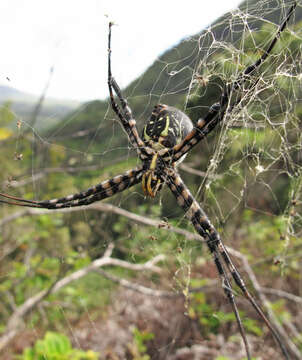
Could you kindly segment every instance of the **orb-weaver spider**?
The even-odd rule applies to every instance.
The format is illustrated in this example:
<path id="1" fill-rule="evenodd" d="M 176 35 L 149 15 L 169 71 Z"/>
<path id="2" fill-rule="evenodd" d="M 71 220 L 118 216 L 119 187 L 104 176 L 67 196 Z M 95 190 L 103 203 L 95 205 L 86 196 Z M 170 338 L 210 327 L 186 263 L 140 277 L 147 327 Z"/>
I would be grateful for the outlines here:
<path id="1" fill-rule="evenodd" d="M 294 2 L 268 48 L 258 60 L 243 71 L 235 81 L 225 86 L 218 103 L 213 104 L 205 117 L 199 120 L 194 127 L 189 117 L 178 109 L 162 104 L 156 105 L 149 120 L 143 130 L 142 137 L 139 136 L 131 110 L 111 72 L 111 35 L 112 23 L 109 23 L 108 48 L 108 84 L 111 104 L 112 108 L 118 117 L 141 161 L 142 165 L 123 174 L 114 177 L 92 187 L 85 191 L 57 199 L 41 201 L 28 200 L 6 194 L 0 193 L 2 203 L 30 207 L 52 209 L 66 208 L 87 205 L 112 196 L 117 193 L 129 188 L 141 181 L 145 196 L 155 197 L 161 189 L 163 184 L 167 185 L 176 199 L 178 204 L 184 211 L 198 233 L 204 239 L 212 256 L 222 282 L 225 294 L 232 307 L 246 350 L 247 358 L 251 359 L 250 349 L 238 310 L 228 273 L 267 326 L 280 347 L 285 359 L 289 359 L 288 352 L 278 332 L 271 323 L 248 290 L 240 274 L 233 263 L 226 248 L 217 231 L 183 182 L 176 169 L 177 165 L 193 147 L 203 139 L 223 120 L 226 113 L 230 113 L 241 99 L 237 99 L 230 107 L 229 102 L 233 91 L 239 89 L 242 85 L 267 58 L 288 22 L 298 3 Z M 120 102 L 120 106 L 115 100 L 115 94 Z"/>

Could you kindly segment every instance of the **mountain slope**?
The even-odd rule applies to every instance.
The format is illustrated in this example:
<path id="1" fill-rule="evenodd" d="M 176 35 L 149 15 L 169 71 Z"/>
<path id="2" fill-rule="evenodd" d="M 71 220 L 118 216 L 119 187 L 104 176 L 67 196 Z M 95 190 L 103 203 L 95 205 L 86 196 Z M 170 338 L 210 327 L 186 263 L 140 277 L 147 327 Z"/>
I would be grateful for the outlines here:
<path id="1" fill-rule="evenodd" d="M 19 90 L 9 86 L 0 85 L 0 105 L 7 102 L 11 103 L 11 108 L 17 117 L 27 122 L 32 118 L 36 107 L 39 101 L 39 97 Z M 77 101 L 65 100 L 60 100 L 52 98 L 47 98 L 43 101 L 43 105 L 38 114 L 38 118 L 35 127 L 39 130 L 45 130 L 50 127 L 56 126 L 59 121 L 77 107 L 81 104 Z"/>
<path id="2" fill-rule="evenodd" d="M 254 30 L 258 30 L 266 23 L 280 24 L 287 10 L 281 7 L 278 1 L 272 1 L 260 2 L 256 0 L 251 1 L 247 0 L 240 5 L 240 11 L 238 16 L 228 13 L 223 16 L 213 23 L 208 29 L 184 39 L 158 57 L 142 75 L 127 86 L 122 92 L 127 98 L 137 122 L 138 129 L 141 130 L 146 120 L 150 115 L 154 105 L 159 102 L 187 110 L 186 97 L 190 90 L 194 76 L 203 70 L 202 60 L 205 56 L 209 57 L 213 54 L 218 54 L 227 47 L 229 49 L 242 38 L 242 35 L 250 33 Z M 90 151 L 103 151 L 109 147 L 113 148 L 127 145 L 127 140 L 119 126 L 115 126 L 114 137 L 112 135 L 113 117 L 108 100 L 95 100 L 83 106 L 63 119 L 59 131 L 55 127 L 47 134 L 48 138 L 60 142 L 60 138 L 64 139 L 65 144 L 69 135 L 72 135 L 72 142 L 67 145 L 80 151 L 87 151 L 88 147 Z M 291 23 L 299 21 L 302 17 L 302 10 L 298 8 Z M 77 142 L 74 134 L 89 134 L 79 137 Z M 272 34 L 267 34 L 267 39 L 271 38 Z M 206 106 L 212 105 L 211 101 Z M 236 45 L 240 48 L 242 44 Z M 220 91 L 217 87 L 216 93 Z M 249 15 L 245 17 L 247 11 Z"/>

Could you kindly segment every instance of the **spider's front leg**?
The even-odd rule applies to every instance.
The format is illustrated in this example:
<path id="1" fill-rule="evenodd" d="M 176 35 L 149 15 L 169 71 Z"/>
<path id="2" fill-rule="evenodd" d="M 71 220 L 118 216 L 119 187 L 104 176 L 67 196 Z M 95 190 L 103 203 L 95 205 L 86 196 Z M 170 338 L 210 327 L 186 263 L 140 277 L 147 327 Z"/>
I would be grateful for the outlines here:
<path id="1" fill-rule="evenodd" d="M 228 279 L 226 271 L 231 275 L 236 284 L 240 289 L 242 293 L 265 323 L 280 347 L 285 359 L 290 359 L 286 348 L 283 343 L 279 334 L 265 315 L 263 311 L 249 292 L 240 274 L 233 263 L 217 231 L 210 221 L 205 213 L 189 191 L 176 171 L 172 168 L 167 168 L 163 175 L 163 179 L 167 184 L 175 197 L 178 203 L 184 210 L 187 218 L 191 221 L 195 229 L 205 240 L 209 250 L 212 255 L 219 274 L 222 278 L 224 291 L 233 309 L 241 335 L 245 344 L 247 356 L 249 360 L 251 359 L 247 341 L 237 308 L 232 290 L 231 285 Z"/>
<path id="2" fill-rule="evenodd" d="M 139 156 L 142 161 L 148 158 L 149 153 L 147 148 L 145 150 L 145 145 L 138 133 L 135 120 L 132 114 L 132 112 L 126 100 L 123 96 L 121 90 L 112 75 L 111 68 L 111 30 L 113 23 L 109 22 L 108 45 L 108 84 L 111 106 L 113 110 L 119 118 L 123 127 L 127 134 L 131 143 L 136 149 Z M 121 104 L 122 110 L 116 102 L 114 98 L 113 89 Z"/>
<path id="3" fill-rule="evenodd" d="M 143 171 L 143 167 L 141 166 L 137 168 L 130 170 L 123 174 L 115 176 L 112 179 L 106 180 L 98 184 L 93 186 L 86 190 L 81 192 L 56 199 L 37 201 L 25 199 L 2 193 L 0 193 L 0 203 L 19 206 L 36 208 L 57 209 L 83 206 L 108 198 L 133 186 L 141 181 Z"/>

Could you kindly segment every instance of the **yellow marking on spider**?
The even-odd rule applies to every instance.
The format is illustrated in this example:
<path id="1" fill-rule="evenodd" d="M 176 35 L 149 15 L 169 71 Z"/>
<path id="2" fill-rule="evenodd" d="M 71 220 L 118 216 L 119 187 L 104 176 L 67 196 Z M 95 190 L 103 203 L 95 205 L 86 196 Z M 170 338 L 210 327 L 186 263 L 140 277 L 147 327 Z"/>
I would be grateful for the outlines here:
<path id="1" fill-rule="evenodd" d="M 162 131 L 160 135 L 164 137 L 168 136 L 169 126 L 170 122 L 170 118 L 167 114 L 166 118 L 166 122 L 164 130 Z M 162 120 L 162 119 L 163 118 L 159 119 Z"/>
<path id="2" fill-rule="evenodd" d="M 156 168 L 158 153 L 156 153 L 152 158 L 149 169 L 143 174 L 142 181 L 142 186 L 145 196 L 155 197 L 161 183 L 160 179 L 159 179 L 155 176 L 154 171 Z M 152 180 L 156 181 L 157 179 L 157 181 L 153 191 L 152 187 Z"/>
<path id="3" fill-rule="evenodd" d="M 156 166 L 157 159 L 158 157 L 158 153 L 155 153 L 155 154 L 152 158 L 149 170 L 155 170 Z"/>
<path id="4" fill-rule="evenodd" d="M 146 129 L 147 131 L 147 127 L 145 124 L 144 129 L 144 138 L 146 141 L 150 140 L 150 136 L 147 134 Z"/>

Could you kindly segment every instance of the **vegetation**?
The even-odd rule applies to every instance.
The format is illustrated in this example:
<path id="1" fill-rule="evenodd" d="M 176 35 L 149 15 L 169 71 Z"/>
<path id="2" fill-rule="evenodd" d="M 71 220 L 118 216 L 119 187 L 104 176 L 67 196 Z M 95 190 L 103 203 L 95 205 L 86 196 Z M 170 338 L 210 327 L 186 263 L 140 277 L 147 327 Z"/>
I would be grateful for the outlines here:
<path id="1" fill-rule="evenodd" d="M 21 360 L 81 360 L 97 360 L 97 354 L 91 351 L 84 352 L 84 351 L 73 349 L 68 338 L 66 336 L 52 332 L 47 332 L 43 340 L 38 340 L 35 344 L 33 348 L 29 348 L 25 349 L 22 356 L 18 357 Z"/>
<path id="2" fill-rule="evenodd" d="M 223 295 L 212 260 L 200 242 L 195 240 L 192 228 L 165 189 L 157 200 L 144 199 L 138 187 L 85 210 L 52 212 L 1 206 L 0 235 L 1 260 L 0 349 L 7 335 L 11 341 L 5 353 L 8 359 L 18 355 L 20 359 L 133 359 L 137 360 L 160 359 L 178 360 L 195 353 L 206 359 L 240 359 L 241 344 L 233 313 Z M 260 298 L 267 297 L 267 306 L 288 334 L 289 340 L 302 352 L 301 301 L 300 293 L 302 244 L 301 107 L 300 103 L 301 44 L 299 36 L 302 24 L 297 23 L 292 31 L 285 32 L 268 62 L 261 67 L 259 83 L 253 88 L 240 89 L 245 95 L 231 117 L 200 146 L 196 147 L 186 161 L 187 167 L 180 166 L 183 178 L 220 231 L 228 246 L 234 249 L 232 255 L 252 289 L 251 278 L 254 274 L 260 286 Z M 50 128 L 38 138 L 13 116 L 10 102 L 0 107 L 1 191 L 30 199 L 50 199 L 76 192 L 136 166 L 136 154 L 129 149 L 125 135 L 111 113 L 107 113 L 109 103 L 94 101 L 62 120 L 59 133 Z M 166 53 L 140 78 L 125 90 L 140 127 L 155 102 L 161 101 L 185 109 L 195 122 L 219 97 L 221 87 L 260 55 L 254 49 L 262 49 L 275 28 L 266 24 L 260 31 L 224 48 L 210 46 L 206 35 L 192 37 Z M 254 356 L 278 358 L 278 351 L 264 326 L 247 303 L 238 294 L 237 299 Z M 227 22 L 223 19 L 212 29 L 216 39 L 220 39 L 218 33 Z M 193 68 L 195 72 L 194 82 L 190 84 Z M 253 292 L 259 296 L 259 289 L 254 285 Z M 133 264 L 141 264 L 141 269 L 135 268 Z M 238 94 L 234 94 L 232 101 L 236 101 Z"/>
<path id="3" fill-rule="evenodd" d="M 36 96 L 19 91 L 9 86 L 0 85 L 0 105 L 4 106 L 9 101 L 11 105 L 11 110 L 17 118 L 22 118 L 24 122 L 29 123 L 33 120 L 35 109 L 39 100 Z M 37 122 L 34 126 L 36 131 L 44 131 L 49 128 L 57 126 L 60 120 L 73 110 L 80 105 L 77 101 L 50 99 L 46 98 L 43 102 L 43 107 L 39 109 Z"/>

